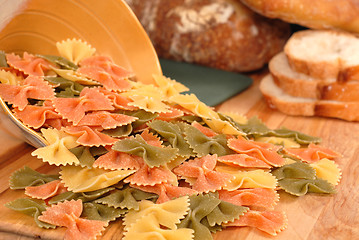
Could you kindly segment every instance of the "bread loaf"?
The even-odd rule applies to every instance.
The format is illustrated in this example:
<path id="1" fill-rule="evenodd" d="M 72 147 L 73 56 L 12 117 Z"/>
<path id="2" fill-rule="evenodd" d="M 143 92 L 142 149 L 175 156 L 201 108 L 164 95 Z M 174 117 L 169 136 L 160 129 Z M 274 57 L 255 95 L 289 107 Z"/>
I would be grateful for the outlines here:
<path id="1" fill-rule="evenodd" d="M 272 109 L 276 109 L 284 113 L 289 115 L 304 116 L 317 116 L 330 117 L 337 118 L 350 121 L 359 121 L 359 102 L 345 102 L 339 101 L 319 100 L 311 98 L 294 97 L 286 93 L 274 83 L 272 76 L 270 74 L 265 77 L 262 80 L 259 87 L 262 93 L 268 104 Z"/>
<path id="2" fill-rule="evenodd" d="M 229 71 L 245 72 L 260 69 L 277 53 L 282 50 L 284 45 L 290 34 L 290 25 L 279 20 L 268 19 L 255 13 L 238 1 L 225 0 L 126 0 L 146 30 L 157 52 L 160 57 L 199 64 Z"/>
<path id="3" fill-rule="evenodd" d="M 298 72 L 303 73 L 312 77 L 324 79 L 333 78 L 342 81 L 357 80 L 359 76 L 359 54 L 353 54 L 359 52 L 359 38 L 352 34 L 340 31 L 326 30 L 305 30 L 294 33 L 285 45 L 284 50 L 290 64 L 291 68 Z"/>
<path id="4" fill-rule="evenodd" d="M 295 71 L 290 67 L 286 56 L 284 52 L 281 52 L 271 59 L 269 63 L 269 70 L 277 86 L 278 86 L 286 93 L 293 96 L 298 97 L 311 98 L 321 100 L 351 101 L 359 101 L 359 81 L 352 81 L 344 83 L 336 81 L 334 78 L 322 79 L 314 78 L 304 74 Z"/>
<path id="5" fill-rule="evenodd" d="M 270 18 L 278 18 L 284 21 L 297 24 L 315 29 L 340 29 L 351 32 L 359 33 L 359 0 L 240 0 L 253 10 L 261 14 Z"/>

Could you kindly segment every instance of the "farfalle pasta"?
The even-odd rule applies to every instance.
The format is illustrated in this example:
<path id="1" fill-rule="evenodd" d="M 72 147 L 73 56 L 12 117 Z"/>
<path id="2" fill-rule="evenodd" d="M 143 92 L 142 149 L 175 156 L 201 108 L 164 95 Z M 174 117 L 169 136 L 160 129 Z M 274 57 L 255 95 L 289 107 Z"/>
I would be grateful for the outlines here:
<path id="1" fill-rule="evenodd" d="M 43 76 L 51 69 L 52 63 L 47 61 L 44 59 L 33 55 L 26 52 L 25 51 L 22 57 L 14 54 L 7 54 L 6 57 L 7 63 L 12 67 L 22 72 L 27 75 L 36 76 Z"/>
<path id="2" fill-rule="evenodd" d="M 57 43 L 58 55 L 36 55 L 32 53 L 17 54 L 0 52 L 0 96 L 17 118 L 30 128 L 43 136 L 48 144 L 31 152 L 33 156 L 57 169 L 58 174 L 46 175 L 26 167 L 16 171 L 10 176 L 10 189 L 24 191 L 25 198 L 15 199 L 5 205 L 11 209 L 30 215 L 38 226 L 44 228 L 65 227 L 65 239 L 95 239 L 104 234 L 109 223 L 124 225 L 123 239 L 190 239 L 194 240 L 211 239 L 216 232 L 231 227 L 254 227 L 270 236 L 278 234 L 288 226 L 286 214 L 276 209 L 280 204 L 279 193 L 302 196 L 308 193 L 335 193 L 341 177 L 341 171 L 336 161 L 340 154 L 319 144 L 321 139 L 282 127 L 278 129 L 270 129 L 259 119 L 255 117 L 249 119 L 237 113 L 220 113 L 203 103 L 193 94 L 186 94 L 187 87 L 165 76 L 153 75 L 153 84 L 145 84 L 135 81 L 134 73 L 116 64 L 111 57 L 98 54 L 95 48 L 82 40 L 70 39 Z"/>
<path id="3" fill-rule="evenodd" d="M 82 60 L 85 58 L 92 56 L 96 51 L 97 50 L 87 43 L 81 40 L 77 39 L 67 39 L 56 43 L 56 46 L 58 50 L 60 56 L 66 59 L 75 64 L 77 64 Z"/>
<path id="4" fill-rule="evenodd" d="M 78 158 L 72 153 L 69 149 L 76 147 L 80 144 L 77 143 L 77 138 L 59 130 L 50 128 L 46 129 L 41 129 L 41 130 L 44 137 L 47 141 L 49 145 L 45 147 L 37 149 L 31 153 L 32 155 L 37 157 L 50 164 L 54 164 L 58 166 L 61 165 L 74 164 L 78 164 L 79 162 Z"/>
<path id="5" fill-rule="evenodd" d="M 83 203 L 83 210 L 81 214 L 81 217 L 86 218 L 84 219 L 103 221 L 114 221 L 119 218 L 126 214 L 127 210 L 123 209 L 116 209 L 112 207 L 106 205 L 93 202 L 85 202 L 87 203 Z"/>
<path id="6" fill-rule="evenodd" d="M 49 100 L 54 98 L 54 92 L 51 86 L 45 81 L 42 78 L 34 76 L 28 76 L 27 78 L 20 82 L 20 85 L 0 84 L 0 94 L 3 99 L 17 108 L 21 111 L 29 104 L 28 99 Z"/>
<path id="7" fill-rule="evenodd" d="M 39 220 L 53 225 L 67 228 L 64 239 L 96 239 L 101 233 L 109 223 L 105 221 L 91 220 L 85 219 L 80 217 L 83 209 L 83 205 L 81 200 L 70 200 L 72 201 L 67 201 L 53 205 L 42 212 L 42 215 L 38 217 Z"/>
<path id="8" fill-rule="evenodd" d="M 105 204 L 105 205 L 116 208 L 126 209 L 131 210 L 129 209 L 139 210 L 140 205 L 139 204 L 140 201 L 145 200 L 155 200 L 159 196 L 153 193 L 149 193 L 129 186 L 127 186 L 122 189 L 116 189 L 112 191 L 109 195 L 103 197 L 96 200 L 94 201 L 97 203 Z"/>
<path id="9" fill-rule="evenodd" d="M 97 190 L 102 189 L 108 187 L 117 183 L 128 176 L 134 172 L 134 170 L 113 170 L 115 171 L 101 169 L 97 168 L 90 168 L 78 166 L 61 166 L 60 177 L 64 184 L 70 191 L 77 192 L 85 192 Z"/>

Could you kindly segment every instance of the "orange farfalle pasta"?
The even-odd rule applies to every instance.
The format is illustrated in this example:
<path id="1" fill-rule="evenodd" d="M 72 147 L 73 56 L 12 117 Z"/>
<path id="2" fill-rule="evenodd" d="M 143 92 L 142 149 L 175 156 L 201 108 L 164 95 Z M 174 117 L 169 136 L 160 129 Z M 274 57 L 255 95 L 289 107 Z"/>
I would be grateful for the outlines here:
<path id="1" fill-rule="evenodd" d="M 169 201 L 176 198 L 183 196 L 188 196 L 199 193 L 197 191 L 187 187 L 174 186 L 170 184 L 166 183 L 162 183 L 164 184 L 159 184 L 152 186 L 146 186 L 130 185 L 131 187 L 139 189 L 143 191 L 157 194 L 159 196 L 156 202 L 158 204 Z"/>
<path id="2" fill-rule="evenodd" d="M 43 100 L 54 99 L 54 89 L 45 81 L 42 78 L 34 76 L 29 76 L 23 81 L 22 85 L 16 85 L 0 84 L 0 96 L 6 101 L 12 104 L 16 107 L 21 111 L 28 105 L 28 99 L 34 99 Z"/>
<path id="3" fill-rule="evenodd" d="M 217 135 L 219 135 L 211 129 L 207 127 L 202 126 L 202 125 L 195 121 L 191 124 L 191 125 L 199 130 L 208 137 L 213 137 Z"/>
<path id="4" fill-rule="evenodd" d="M 219 195 L 219 199 L 236 205 L 245 206 L 252 208 L 269 209 L 273 209 L 279 200 L 279 196 L 275 189 L 256 188 L 251 189 L 244 189 L 231 191 L 225 190 L 218 190 Z"/>
<path id="5" fill-rule="evenodd" d="M 81 66 L 77 70 L 77 72 L 95 80 L 99 82 L 108 90 L 122 91 L 131 89 L 131 83 L 127 80 L 134 75 L 125 69 L 115 64 L 110 57 L 104 56 L 92 56 L 82 60 L 79 64 Z"/>
<path id="6" fill-rule="evenodd" d="M 46 122 L 49 123 L 49 120 L 62 120 L 62 116 L 58 114 L 52 106 L 45 106 L 47 105 L 40 106 L 32 105 L 28 105 L 21 111 L 17 108 L 13 108 L 14 114 L 14 115 L 26 125 L 34 128 L 37 129 L 43 126 Z"/>
<path id="7" fill-rule="evenodd" d="M 163 143 L 160 139 L 160 138 L 151 133 L 150 133 L 148 129 L 146 129 L 140 134 L 143 139 L 149 144 L 153 146 L 159 147 L 163 147 L 162 143 Z"/>
<path id="8" fill-rule="evenodd" d="M 81 240 L 95 240 L 99 235 L 100 237 L 108 224 L 109 223 L 105 221 L 91 220 L 80 218 L 83 209 L 82 200 L 72 200 L 70 201 L 65 201 L 52 206 L 46 209 L 38 219 L 44 222 L 52 224 L 56 226 L 65 227 L 67 228 L 64 238 L 66 240 L 74 239 Z"/>
<path id="9" fill-rule="evenodd" d="M 218 158 L 218 161 L 226 164 L 229 165 L 241 167 L 258 168 L 271 168 L 272 166 L 260 159 L 253 157 L 250 156 L 246 154 L 232 154 L 228 155 L 225 155 Z"/>
<path id="10" fill-rule="evenodd" d="M 62 130 L 70 135 L 74 136 L 78 138 L 76 142 L 84 146 L 98 146 L 96 147 L 103 146 L 112 145 L 118 140 L 114 138 L 113 138 L 108 135 L 101 133 L 102 128 L 95 128 L 97 127 L 92 128 L 87 126 L 68 126 Z"/>
<path id="11" fill-rule="evenodd" d="M 77 125 L 85 115 L 86 112 L 90 111 L 111 110 L 115 110 L 111 102 L 104 94 L 100 93 L 97 89 L 91 88 L 84 88 L 81 92 L 79 98 L 56 98 L 53 100 L 56 111 L 61 114 L 63 118 L 67 119 L 75 125 Z"/>
<path id="12" fill-rule="evenodd" d="M 122 152 L 119 152 L 114 150 L 110 150 L 109 152 L 101 156 L 94 162 L 93 167 L 97 167 L 112 170 L 119 170 L 136 169 L 136 170 L 140 168 L 140 163 L 141 157 Z"/>
<path id="13" fill-rule="evenodd" d="M 141 185 L 146 186 L 148 185 L 153 186 L 157 184 L 168 183 L 175 185 L 177 184 L 177 176 L 170 170 L 166 167 L 164 166 L 154 167 L 150 168 L 144 161 L 143 158 L 139 158 L 142 159 L 139 161 L 140 167 L 135 173 L 128 177 L 124 180 L 125 183 L 129 183 L 133 185 Z"/>
<path id="14" fill-rule="evenodd" d="M 182 163 L 182 164 L 173 170 L 173 172 L 180 176 L 184 179 L 191 184 L 193 189 L 199 192 L 206 192 L 215 191 L 220 189 L 229 182 L 231 181 L 232 177 L 230 174 L 215 171 L 214 169 L 216 165 L 217 161 L 217 154 L 213 155 L 209 155 Z"/>
<path id="15" fill-rule="evenodd" d="M 105 95 L 111 101 L 113 105 L 116 109 L 128 110 L 135 111 L 133 110 L 138 110 L 139 108 L 128 104 L 134 101 L 125 96 L 123 96 L 115 92 L 101 88 L 98 90 Z"/>
<path id="16" fill-rule="evenodd" d="M 14 68 L 26 74 L 27 75 L 40 76 L 44 76 L 47 71 L 51 70 L 51 67 L 54 67 L 54 64 L 51 63 L 42 58 L 38 57 L 35 56 L 26 52 L 24 52 L 22 59 L 20 56 L 13 54 L 6 54 L 7 63 Z"/>
<path id="17" fill-rule="evenodd" d="M 158 113 L 158 117 L 156 119 L 165 121 L 169 121 L 174 120 L 180 117 L 184 116 L 184 112 L 179 109 L 171 107 L 169 112 L 162 112 Z"/>
<path id="18" fill-rule="evenodd" d="M 97 112 L 92 112 L 85 114 L 85 115 L 77 125 L 80 126 L 100 126 L 104 129 L 110 129 L 125 125 L 127 125 L 133 122 L 139 118 L 135 117 L 134 117 L 122 114 L 115 113 L 111 113 L 106 111 L 95 111 Z"/>
<path id="19" fill-rule="evenodd" d="M 33 198 L 39 199 L 43 199 L 44 200 L 62 193 L 67 191 L 67 189 L 61 181 L 62 180 L 53 180 L 55 181 L 48 182 L 48 183 L 37 186 L 29 186 L 25 188 L 25 194 Z"/>
<path id="20" fill-rule="evenodd" d="M 239 137 L 241 138 L 233 138 L 228 140 L 228 147 L 230 148 L 236 152 L 242 154 L 246 154 L 252 157 L 254 157 L 264 161 L 269 164 L 273 166 L 278 167 L 284 165 L 285 161 L 285 159 L 280 155 L 276 151 L 280 149 L 280 147 L 270 143 L 257 142 L 250 140 L 244 140 L 246 139 Z"/>
<path id="21" fill-rule="evenodd" d="M 241 227 L 247 226 L 254 227 L 271 235 L 276 236 L 280 232 L 287 228 L 288 222 L 287 218 L 284 212 L 276 211 L 258 211 L 250 210 L 238 219 L 232 222 L 226 223 L 225 222 L 224 226 L 228 227 L 232 226 Z"/>
<path id="22" fill-rule="evenodd" d="M 284 148 L 285 152 L 290 155 L 300 159 L 305 162 L 309 163 L 313 163 L 325 158 L 330 159 L 334 159 L 340 156 L 340 154 L 330 149 L 314 144 L 311 143 L 307 148 Z"/>

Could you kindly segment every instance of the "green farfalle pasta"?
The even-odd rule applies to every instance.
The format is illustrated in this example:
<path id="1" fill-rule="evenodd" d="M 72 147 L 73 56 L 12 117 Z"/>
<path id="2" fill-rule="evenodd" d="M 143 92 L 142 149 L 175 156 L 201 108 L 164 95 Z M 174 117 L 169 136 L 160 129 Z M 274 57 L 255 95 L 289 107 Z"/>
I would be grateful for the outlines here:
<path id="1" fill-rule="evenodd" d="M 279 168 L 274 170 L 271 172 L 277 179 L 278 180 L 282 180 L 286 178 L 307 179 L 314 179 L 316 178 L 315 173 L 316 175 L 315 169 L 310 166 L 310 165 L 303 162 L 296 162 L 294 163 L 285 165 Z"/>
<path id="2" fill-rule="evenodd" d="M 202 157 L 207 155 L 210 154 L 217 154 L 218 156 L 222 156 L 234 153 L 227 145 L 227 140 L 226 135 L 222 134 L 219 134 L 213 137 L 208 137 L 199 130 L 191 125 L 187 125 L 184 127 L 185 137 L 186 140 L 197 155 L 198 157 Z"/>
<path id="3" fill-rule="evenodd" d="M 128 211 L 125 209 L 118 209 L 103 204 L 92 202 L 85 202 L 87 203 L 83 203 L 83 210 L 81 216 L 82 217 L 90 220 L 109 221 L 113 221 L 123 216 Z"/>
<path id="4" fill-rule="evenodd" d="M 48 229 L 51 228 L 55 228 L 56 226 L 43 222 L 38 219 L 42 212 L 46 210 L 47 205 L 46 204 L 43 200 L 32 199 L 28 198 L 20 198 L 10 202 L 6 203 L 5 205 L 6 207 L 11 209 L 25 214 L 34 217 L 34 220 L 39 227 Z"/>
<path id="5" fill-rule="evenodd" d="M 223 201 L 218 198 L 218 193 L 210 193 L 208 194 L 193 195 L 189 197 L 190 201 L 190 211 L 186 217 L 178 225 L 179 228 L 190 228 L 194 230 L 194 240 L 212 239 L 211 232 L 215 232 L 221 230 L 220 224 L 228 222 L 237 219 L 245 213 L 248 209 L 247 207 L 239 206 Z"/>
<path id="6" fill-rule="evenodd" d="M 231 203 L 223 201 L 222 200 L 214 210 L 209 214 L 206 217 L 210 226 L 213 227 L 221 225 L 225 223 L 233 221 L 243 215 L 249 208 L 247 207 L 235 205 Z"/>
<path id="7" fill-rule="evenodd" d="M 197 116 L 191 115 L 186 115 L 179 118 L 181 119 L 181 120 L 186 122 L 188 123 L 197 122 L 201 124 L 202 125 L 204 125 L 205 124 L 202 118 Z"/>
<path id="8" fill-rule="evenodd" d="M 170 147 L 157 147 L 149 144 L 139 135 L 137 135 L 133 138 L 129 138 L 120 140 L 113 145 L 112 149 L 116 151 L 123 152 L 134 155 L 142 157 L 146 163 L 150 167 L 158 167 L 167 163 L 173 160 L 177 155 L 178 149 Z"/>
<path id="9" fill-rule="evenodd" d="M 156 118 L 158 115 L 159 114 L 155 113 L 148 112 L 144 110 L 139 110 L 135 111 L 119 111 L 119 113 L 135 117 L 139 118 L 137 120 L 131 123 L 131 124 L 133 128 L 134 129 Z"/>
<path id="10" fill-rule="evenodd" d="M 308 193 L 335 193 L 336 191 L 334 185 L 323 179 L 316 178 L 316 170 L 308 164 L 303 162 L 296 162 L 294 163 L 285 165 L 271 172 L 278 180 L 278 184 L 282 189 L 288 193 L 296 196 L 300 196 L 304 195 Z"/>
<path id="11" fill-rule="evenodd" d="M 56 175 L 42 174 L 34 170 L 27 166 L 25 166 L 25 167 L 14 172 L 10 177 L 10 179 L 9 184 L 11 189 L 24 189 L 29 186 L 36 186 L 40 185 L 59 179 L 59 175 Z"/>
<path id="12" fill-rule="evenodd" d="M 323 179 L 315 178 L 317 179 L 294 179 L 286 178 L 288 179 L 283 179 L 279 181 L 278 182 L 279 186 L 289 193 L 296 196 L 302 196 L 308 193 L 325 193 L 329 194 L 332 193 L 336 193 L 336 190 L 333 184 L 331 184 L 327 181 Z"/>
<path id="13" fill-rule="evenodd" d="M 6 53 L 4 51 L 0 51 L 0 67 L 8 67 L 7 61 L 6 58 Z"/>
<path id="14" fill-rule="evenodd" d="M 138 202 L 142 200 L 152 200 L 154 201 L 159 197 L 155 194 L 146 192 L 127 186 L 120 190 L 117 189 L 113 191 L 108 195 L 102 198 L 95 200 L 96 204 L 97 203 L 105 204 L 111 207 L 117 208 L 138 210 L 139 208 L 139 204 Z"/>
<path id="15" fill-rule="evenodd" d="M 127 124 L 129 125 L 125 125 L 117 127 L 113 129 L 106 129 L 102 131 L 101 132 L 101 133 L 106 134 L 112 137 L 118 138 L 128 136 L 132 133 L 133 129 L 133 128 L 132 124 Z"/>
<path id="16" fill-rule="evenodd" d="M 304 145 L 312 143 L 319 143 L 321 142 L 321 138 L 316 137 L 312 136 L 296 131 L 288 129 L 284 127 L 282 127 L 282 128 L 274 130 L 273 132 L 269 134 L 274 136 L 286 138 L 292 138 L 297 142 Z"/>
<path id="17" fill-rule="evenodd" d="M 49 200 L 49 204 L 54 204 L 65 201 L 66 200 L 70 201 L 71 200 L 77 200 L 79 199 L 83 201 L 81 202 L 89 202 L 97 199 L 102 197 L 111 191 L 115 189 L 114 187 L 110 187 L 90 192 L 79 192 L 77 193 L 70 191 L 65 192 L 55 196 Z"/>
<path id="18" fill-rule="evenodd" d="M 94 147 L 90 147 L 90 152 L 95 158 L 102 155 L 107 153 L 109 151 L 103 146 L 98 146 L 100 147 L 92 146 Z"/>
<path id="19" fill-rule="evenodd" d="M 181 123 L 172 123 L 160 120 L 155 120 L 148 123 L 149 127 L 160 135 L 170 143 L 172 147 L 177 148 L 179 149 L 178 154 L 183 157 L 187 157 L 192 156 L 194 155 L 193 151 L 185 139 L 181 129 L 179 125 Z"/>
<path id="20" fill-rule="evenodd" d="M 267 134 L 272 131 L 272 130 L 267 127 L 258 117 L 253 117 L 249 119 L 248 120 L 246 124 L 242 124 L 236 123 L 235 126 L 237 128 L 243 132 L 248 135 L 262 135 L 260 136 Z"/>
<path id="21" fill-rule="evenodd" d="M 56 64 L 61 66 L 62 68 L 66 69 L 77 70 L 78 68 L 78 66 L 74 63 L 67 59 L 63 57 L 54 55 L 45 55 L 37 54 L 36 56 L 44 59 L 48 61 Z"/>
<path id="22" fill-rule="evenodd" d="M 62 77 L 44 77 L 44 79 L 51 83 L 51 84 L 56 85 L 56 97 L 78 97 L 85 86 L 76 82 L 69 80 L 66 79 Z"/>
<path id="23" fill-rule="evenodd" d="M 69 149 L 79 160 L 81 166 L 86 167 L 84 166 L 91 168 L 93 164 L 95 161 L 95 159 L 93 155 L 90 150 L 90 147 L 80 146 L 70 149 Z"/>
<path id="24" fill-rule="evenodd" d="M 322 140 L 320 138 L 311 136 L 300 132 L 288 129 L 284 127 L 282 127 L 278 129 L 273 130 L 269 128 L 257 117 L 253 117 L 248 120 L 246 124 L 235 124 L 235 126 L 247 134 L 248 137 L 252 136 L 255 138 L 261 136 L 259 137 L 268 136 L 273 136 L 285 138 L 290 138 L 296 141 L 297 143 L 305 145 L 311 143 L 318 143 Z"/>

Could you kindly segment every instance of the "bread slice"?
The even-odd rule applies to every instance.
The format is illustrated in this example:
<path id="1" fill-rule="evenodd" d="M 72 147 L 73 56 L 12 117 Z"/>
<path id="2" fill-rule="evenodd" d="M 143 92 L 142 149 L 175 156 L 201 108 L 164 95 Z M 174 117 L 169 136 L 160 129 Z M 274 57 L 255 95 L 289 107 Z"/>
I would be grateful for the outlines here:
<path id="1" fill-rule="evenodd" d="M 293 70 L 311 76 L 311 77 L 324 79 L 333 78 L 339 81 L 348 81 L 354 79 L 358 79 L 359 71 L 359 54 L 355 54 L 359 52 L 359 38 L 353 34 L 340 31 L 330 30 L 303 30 L 293 34 L 284 47 L 284 51 L 288 58 L 289 63 Z"/>
<path id="2" fill-rule="evenodd" d="M 337 82 L 335 78 L 323 79 L 314 78 L 305 74 L 294 71 L 289 65 L 287 58 L 284 52 L 280 52 L 269 61 L 269 69 L 276 84 L 285 92 L 290 95 L 297 97 L 312 98 L 322 100 L 351 101 L 359 101 L 359 81 L 350 81 L 345 83 Z"/>
<path id="3" fill-rule="evenodd" d="M 286 93 L 280 88 L 276 85 L 271 75 L 270 74 L 262 79 L 259 87 L 261 92 L 265 98 L 268 104 L 272 109 L 276 109 L 284 113 L 289 115 L 306 116 L 317 116 L 330 117 L 337 118 L 349 121 L 359 121 L 359 102 L 347 102 L 324 100 L 319 100 L 312 98 L 294 97 Z"/>

